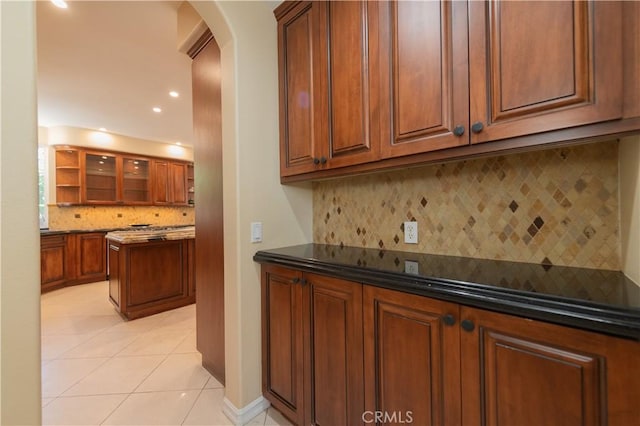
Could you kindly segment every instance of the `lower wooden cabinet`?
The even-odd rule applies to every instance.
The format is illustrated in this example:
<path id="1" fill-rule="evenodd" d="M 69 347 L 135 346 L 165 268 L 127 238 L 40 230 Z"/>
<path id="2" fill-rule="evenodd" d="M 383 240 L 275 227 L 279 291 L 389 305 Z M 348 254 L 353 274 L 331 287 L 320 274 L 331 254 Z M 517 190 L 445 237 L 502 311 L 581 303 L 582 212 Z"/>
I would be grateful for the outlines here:
<path id="1" fill-rule="evenodd" d="M 522 318 L 462 306 L 460 313 L 462 331 L 461 335 L 462 415 L 463 424 L 531 424 L 564 426 L 569 425 L 628 425 L 640 423 L 640 409 L 637 398 L 640 387 L 640 342 L 633 341 Z"/>
<path id="2" fill-rule="evenodd" d="M 509 425 L 627 425 L 640 423 L 640 405 L 636 402 L 640 387 L 640 342 L 456 304 L 429 298 L 265 264 L 262 268 L 263 346 L 263 395 L 295 424 L 334 424 Z"/>
<path id="3" fill-rule="evenodd" d="M 262 286 L 263 342 L 263 392 L 265 397 L 288 418 L 296 424 L 343 425 L 361 423 L 363 408 L 362 284 L 311 274 L 306 274 L 274 266 L 264 266 Z"/>
<path id="4" fill-rule="evenodd" d="M 41 267 L 41 290 L 46 291 L 63 286 L 68 281 L 73 268 L 73 264 L 70 258 L 70 251 L 67 242 L 68 235 L 52 235 L 50 236 L 41 236 L 41 243 L 40 257 Z"/>
<path id="5" fill-rule="evenodd" d="M 107 271 L 106 262 L 105 232 L 92 232 L 80 233 L 72 233 L 41 236 L 41 291 L 45 292 L 66 286 L 106 280 Z"/>
<path id="6" fill-rule="evenodd" d="M 455 304 L 370 286 L 364 286 L 364 338 L 365 421 L 374 419 L 375 413 L 386 413 L 387 419 L 383 424 L 404 422 L 420 425 L 460 425 L 460 330 L 456 323 L 460 308 Z"/>

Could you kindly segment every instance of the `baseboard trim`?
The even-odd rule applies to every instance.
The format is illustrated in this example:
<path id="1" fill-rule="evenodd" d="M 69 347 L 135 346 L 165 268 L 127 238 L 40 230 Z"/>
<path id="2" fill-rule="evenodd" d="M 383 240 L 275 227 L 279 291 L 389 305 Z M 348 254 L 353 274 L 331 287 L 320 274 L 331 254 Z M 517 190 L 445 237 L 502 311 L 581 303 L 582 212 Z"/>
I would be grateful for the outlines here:
<path id="1" fill-rule="evenodd" d="M 245 424 L 270 407 L 271 403 L 261 396 L 247 405 L 239 409 L 229 400 L 224 396 L 222 410 L 225 415 L 232 421 L 234 425 L 241 426 Z"/>

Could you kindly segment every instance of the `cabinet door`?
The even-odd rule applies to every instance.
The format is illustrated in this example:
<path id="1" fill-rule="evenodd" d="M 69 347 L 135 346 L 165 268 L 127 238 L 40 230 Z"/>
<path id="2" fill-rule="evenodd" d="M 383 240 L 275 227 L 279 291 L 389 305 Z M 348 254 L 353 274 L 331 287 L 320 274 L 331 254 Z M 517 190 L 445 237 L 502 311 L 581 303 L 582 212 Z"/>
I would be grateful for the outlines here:
<path id="1" fill-rule="evenodd" d="M 265 265 L 262 269 L 262 380 L 263 394 L 275 407 L 296 424 L 303 424 L 304 415 L 303 346 L 303 318 L 301 276 L 300 272 L 273 266 Z"/>
<path id="2" fill-rule="evenodd" d="M 314 66 L 314 57 L 319 54 L 316 43 L 318 38 L 317 16 L 319 5 L 315 2 L 301 2 L 285 12 L 275 12 L 278 19 L 278 39 L 280 110 L 280 146 L 281 176 L 287 176 L 309 172 L 315 170 L 322 150 L 316 129 L 322 124 L 315 118 L 318 113 L 316 106 L 318 99 L 316 86 L 320 69 Z M 287 3 L 282 7 L 289 7 Z"/>
<path id="3" fill-rule="evenodd" d="M 640 389 L 640 343 L 546 323 L 464 307 L 461 312 L 463 330 L 461 336 L 462 366 L 463 424 L 518 424 L 563 425 L 637 424 L 640 417 L 638 405 L 628 394 L 630 389 Z"/>
<path id="4" fill-rule="evenodd" d="M 320 32 L 318 61 L 319 77 L 319 97 L 320 111 L 315 117 L 322 126 L 318 137 L 328 146 L 320 159 L 321 165 L 326 154 L 326 167 L 331 168 L 357 164 L 378 159 L 380 142 L 379 121 L 379 71 L 380 64 L 378 46 L 378 6 L 376 2 L 360 1 L 329 1 L 313 4 L 319 8 L 319 29 L 324 32 Z"/>
<path id="5" fill-rule="evenodd" d="M 400 423 L 410 423 L 424 425 L 460 425 L 460 364 L 458 315 L 459 309 L 458 305 L 394 291 L 364 285 L 363 309 L 364 321 L 365 413 L 372 413 L 365 422 L 373 422 L 373 413 L 380 412 L 389 415 L 379 424 Z"/>
<path id="6" fill-rule="evenodd" d="M 150 160 L 147 159 L 123 156 L 122 189 L 122 200 L 127 204 L 151 204 Z"/>
<path id="7" fill-rule="evenodd" d="M 170 204 L 171 202 L 170 182 L 169 178 L 170 174 L 169 162 L 165 161 L 155 160 L 153 163 L 153 200 L 154 204 Z"/>
<path id="8" fill-rule="evenodd" d="M 184 163 L 169 163 L 170 173 L 171 202 L 174 204 L 183 205 L 188 205 L 187 173 L 187 165 Z"/>
<path id="9" fill-rule="evenodd" d="M 305 311 L 303 315 L 305 319 L 305 336 L 310 336 L 309 348 L 305 362 L 305 383 L 311 384 L 305 397 L 305 424 L 328 425 L 351 425 L 362 424 L 362 415 L 364 406 L 363 395 L 363 345 L 362 312 L 362 284 L 306 273 L 304 288 Z"/>
<path id="10" fill-rule="evenodd" d="M 104 233 L 87 233 L 76 235 L 77 261 L 78 269 L 77 280 L 83 282 L 87 282 L 102 281 L 106 279 L 106 246 Z"/>
<path id="11" fill-rule="evenodd" d="M 621 2 L 588 1 L 492 1 L 488 2 L 472 1 L 469 5 L 469 17 L 470 105 L 472 129 L 471 142 L 476 143 L 525 135 L 619 118 L 622 116 L 622 83 Z"/>
<path id="12" fill-rule="evenodd" d="M 381 97 L 380 102 L 382 138 L 381 149 L 384 158 L 430 151 L 469 143 L 468 80 L 467 3 L 463 1 L 392 1 L 379 3 L 380 11 L 380 24 L 381 76 Z"/>
<path id="13" fill-rule="evenodd" d="M 41 237 L 41 287 L 43 291 L 51 289 L 64 284 L 69 279 L 70 271 L 69 267 L 72 265 L 67 244 L 67 235 L 55 235 L 53 236 L 45 236 Z"/>
<path id="14" fill-rule="evenodd" d="M 154 204 L 165 205 L 187 205 L 188 201 L 187 176 L 186 163 L 178 163 L 160 160 L 154 160 L 153 188 Z"/>
<path id="15" fill-rule="evenodd" d="M 122 160 L 114 154 L 107 153 L 85 152 L 83 164 L 84 172 L 84 182 L 83 201 L 90 204 L 115 204 L 120 198 L 119 194 L 120 190 L 118 180 L 118 174 L 119 168 L 118 160 Z"/>

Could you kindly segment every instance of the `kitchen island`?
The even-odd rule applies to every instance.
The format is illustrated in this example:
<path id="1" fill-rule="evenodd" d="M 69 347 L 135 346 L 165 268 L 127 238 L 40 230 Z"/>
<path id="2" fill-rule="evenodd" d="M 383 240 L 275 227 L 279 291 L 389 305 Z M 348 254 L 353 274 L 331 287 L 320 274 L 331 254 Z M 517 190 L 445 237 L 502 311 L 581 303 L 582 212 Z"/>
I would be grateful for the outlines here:
<path id="1" fill-rule="evenodd" d="M 110 232 L 106 235 L 109 252 L 109 299 L 123 317 L 130 320 L 154 314 L 187 305 L 195 302 L 194 256 L 195 226 L 187 227 L 147 227 L 131 230 Z"/>

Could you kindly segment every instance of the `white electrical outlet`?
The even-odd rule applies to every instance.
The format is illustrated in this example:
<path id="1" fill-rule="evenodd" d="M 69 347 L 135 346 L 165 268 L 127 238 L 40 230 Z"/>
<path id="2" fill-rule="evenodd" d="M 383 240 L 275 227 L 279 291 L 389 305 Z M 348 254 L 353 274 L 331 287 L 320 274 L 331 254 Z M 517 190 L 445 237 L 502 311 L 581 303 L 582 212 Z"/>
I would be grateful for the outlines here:
<path id="1" fill-rule="evenodd" d="M 252 222 L 251 225 L 251 242 L 253 243 L 257 243 L 262 242 L 262 223 L 260 222 Z"/>
<path id="2" fill-rule="evenodd" d="M 414 221 L 409 222 L 404 222 L 404 242 L 411 244 L 418 244 L 418 223 Z"/>
<path id="3" fill-rule="evenodd" d="M 405 266 L 405 273 L 418 275 L 419 273 L 419 266 L 418 262 L 415 261 L 405 260 L 404 264 Z"/>

